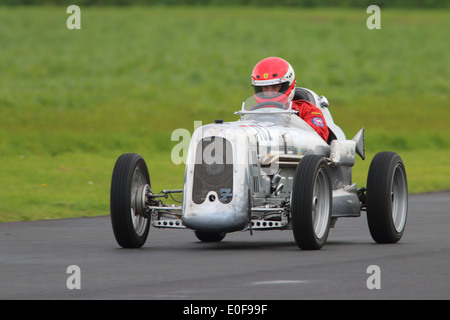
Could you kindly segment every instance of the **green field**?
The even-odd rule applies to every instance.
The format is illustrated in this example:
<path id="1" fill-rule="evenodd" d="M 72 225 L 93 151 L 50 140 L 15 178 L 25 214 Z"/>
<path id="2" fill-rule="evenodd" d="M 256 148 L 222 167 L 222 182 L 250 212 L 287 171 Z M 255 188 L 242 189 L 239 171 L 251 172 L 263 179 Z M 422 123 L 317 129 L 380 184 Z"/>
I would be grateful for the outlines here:
<path id="1" fill-rule="evenodd" d="M 126 152 L 139 152 L 148 162 L 154 191 L 182 187 L 184 168 L 171 163 L 170 151 L 178 143 L 171 141 L 172 130 L 186 128 L 192 132 L 195 120 L 207 123 L 219 118 L 229 121 L 238 120 L 233 112 L 239 109 L 242 101 L 251 94 L 250 74 L 255 63 L 266 56 L 280 56 L 288 60 L 296 71 L 298 84 L 327 96 L 334 119 L 350 139 L 363 125 L 366 129 L 367 160 L 358 160 L 354 172 L 354 181 L 364 186 L 370 161 L 376 152 L 386 150 L 398 151 L 406 163 L 410 193 L 450 189 L 450 100 L 448 38 L 450 10 L 406 10 L 383 9 L 381 13 L 381 30 L 367 30 L 366 25 L 367 16 L 365 9 L 325 9 L 230 7 L 219 8 L 209 7 L 85 7 L 81 13 L 81 30 L 68 30 L 66 7 L 0 7 L 0 222 L 22 220 L 101 215 L 109 214 L 109 192 L 112 169 L 118 156 Z"/>

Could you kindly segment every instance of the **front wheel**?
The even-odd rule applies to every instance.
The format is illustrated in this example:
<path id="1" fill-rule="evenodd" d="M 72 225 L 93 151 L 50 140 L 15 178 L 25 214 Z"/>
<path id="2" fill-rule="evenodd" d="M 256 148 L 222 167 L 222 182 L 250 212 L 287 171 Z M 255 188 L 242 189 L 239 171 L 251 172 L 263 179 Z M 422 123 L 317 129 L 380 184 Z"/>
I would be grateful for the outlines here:
<path id="1" fill-rule="evenodd" d="M 366 205 L 368 225 L 373 240 L 379 243 L 395 243 L 400 240 L 404 232 L 407 217 L 408 195 L 407 178 L 404 163 L 398 154 L 393 152 L 381 152 L 376 154 L 371 163 L 369 169 L 367 181 L 367 201 Z"/>
<path id="2" fill-rule="evenodd" d="M 316 250 L 321 249 L 327 239 L 330 227 L 332 208 L 332 190 L 330 170 L 324 157 L 317 155 L 306 155 L 300 162 L 295 173 L 291 201 L 292 228 L 295 240 L 298 247 L 304 250 Z"/>
<path id="3" fill-rule="evenodd" d="M 150 180 L 148 170 L 145 161 L 140 155 L 133 153 L 128 153 L 120 156 L 116 162 L 112 176 L 110 196 L 110 208 L 111 218 L 114 235 L 119 245 L 125 248 L 140 248 L 145 242 L 148 235 L 150 224 L 150 218 L 145 216 L 143 208 L 145 205 L 145 194 L 150 188 Z"/>

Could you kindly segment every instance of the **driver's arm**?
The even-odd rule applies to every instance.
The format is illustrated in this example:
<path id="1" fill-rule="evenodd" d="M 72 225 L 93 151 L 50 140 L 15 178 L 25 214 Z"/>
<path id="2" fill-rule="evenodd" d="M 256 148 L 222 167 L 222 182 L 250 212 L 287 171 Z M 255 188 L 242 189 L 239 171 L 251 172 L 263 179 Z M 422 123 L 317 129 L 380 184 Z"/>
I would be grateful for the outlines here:
<path id="1" fill-rule="evenodd" d="M 326 141 L 327 141 L 329 133 L 327 125 L 325 119 L 321 110 L 309 102 L 305 100 L 297 100 L 293 102 L 292 109 L 299 111 L 298 115 L 306 122 Z"/>

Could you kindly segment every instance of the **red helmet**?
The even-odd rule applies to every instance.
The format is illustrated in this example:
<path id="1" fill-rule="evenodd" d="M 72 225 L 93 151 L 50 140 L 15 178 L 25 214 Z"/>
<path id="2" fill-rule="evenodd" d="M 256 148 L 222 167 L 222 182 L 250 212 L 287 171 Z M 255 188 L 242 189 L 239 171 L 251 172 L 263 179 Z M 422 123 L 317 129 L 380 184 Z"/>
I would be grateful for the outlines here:
<path id="1" fill-rule="evenodd" d="M 284 59 L 277 57 L 270 57 L 264 59 L 257 63 L 253 70 L 251 77 L 252 77 L 252 85 L 255 91 L 255 96 L 258 103 L 266 100 L 277 101 L 284 103 L 289 103 L 293 98 L 295 91 L 295 84 L 296 82 L 295 73 L 291 65 Z M 281 84 L 281 87 L 276 95 L 266 96 L 260 94 L 263 90 L 263 86 L 271 86 L 278 85 Z"/>

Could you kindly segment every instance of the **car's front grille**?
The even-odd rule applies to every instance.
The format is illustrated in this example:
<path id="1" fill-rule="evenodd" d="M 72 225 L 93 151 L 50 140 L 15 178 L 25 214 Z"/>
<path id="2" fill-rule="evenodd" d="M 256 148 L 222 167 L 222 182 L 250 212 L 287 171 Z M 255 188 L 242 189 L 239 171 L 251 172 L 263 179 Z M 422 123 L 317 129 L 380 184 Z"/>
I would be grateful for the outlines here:
<path id="1" fill-rule="evenodd" d="M 192 198 L 194 203 L 199 204 L 203 203 L 210 191 L 214 191 L 217 195 L 220 202 L 225 203 L 231 202 L 233 195 L 233 155 L 231 143 L 226 139 L 219 137 L 206 138 L 200 141 L 197 147 L 195 160 Z M 215 196 L 211 196 L 209 201 L 216 201 Z"/>

